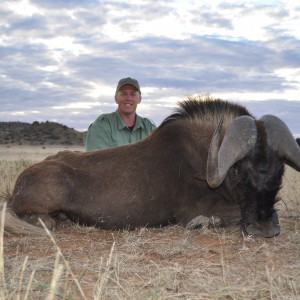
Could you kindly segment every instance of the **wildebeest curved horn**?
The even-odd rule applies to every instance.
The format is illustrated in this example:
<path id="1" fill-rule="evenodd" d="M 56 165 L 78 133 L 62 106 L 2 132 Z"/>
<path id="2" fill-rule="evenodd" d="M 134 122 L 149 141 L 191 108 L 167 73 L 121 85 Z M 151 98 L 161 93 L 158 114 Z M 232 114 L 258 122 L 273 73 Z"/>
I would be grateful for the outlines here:
<path id="1" fill-rule="evenodd" d="M 219 122 L 211 142 L 209 150 L 206 170 L 207 174 L 207 183 L 212 188 L 218 187 L 224 180 L 228 172 L 232 165 L 245 156 L 255 145 L 257 137 L 257 133 L 255 121 L 251 116 L 242 116 L 235 119 L 228 128 L 225 133 L 221 146 L 219 146 L 223 119 L 223 117 Z"/>
<path id="2" fill-rule="evenodd" d="M 268 143 L 272 148 L 273 150 L 278 151 L 279 157 L 284 159 L 286 163 L 296 170 L 300 172 L 300 148 L 294 138 L 291 132 L 285 123 L 279 118 L 273 115 L 265 115 L 260 118 L 263 122 L 267 135 Z"/>

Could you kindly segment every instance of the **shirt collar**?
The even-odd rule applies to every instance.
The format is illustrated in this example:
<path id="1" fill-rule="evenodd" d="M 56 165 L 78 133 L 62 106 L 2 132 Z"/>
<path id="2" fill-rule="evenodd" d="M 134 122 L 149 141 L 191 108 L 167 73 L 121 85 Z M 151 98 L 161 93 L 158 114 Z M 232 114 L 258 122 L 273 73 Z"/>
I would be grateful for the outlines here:
<path id="1" fill-rule="evenodd" d="M 121 130 L 125 128 L 129 128 L 128 127 L 125 122 L 122 118 L 117 108 L 116 112 L 118 123 L 118 129 Z M 136 114 L 136 120 L 135 125 L 133 129 L 134 132 L 136 129 L 144 127 L 144 126 L 141 120 L 141 117 Z"/>

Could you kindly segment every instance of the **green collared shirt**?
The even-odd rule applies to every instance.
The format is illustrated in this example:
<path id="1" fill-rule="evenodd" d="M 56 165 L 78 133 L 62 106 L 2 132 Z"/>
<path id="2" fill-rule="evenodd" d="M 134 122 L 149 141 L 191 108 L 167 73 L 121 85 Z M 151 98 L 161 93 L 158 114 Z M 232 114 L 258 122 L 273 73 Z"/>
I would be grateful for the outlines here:
<path id="1" fill-rule="evenodd" d="M 141 116 L 136 115 L 136 121 L 134 126 L 132 130 L 130 130 L 122 118 L 117 110 L 115 112 L 107 114 L 102 114 L 89 126 L 85 143 L 85 147 L 86 151 L 100 149 L 122 145 L 131 143 L 136 142 L 144 138 L 150 134 L 156 127 L 149 119 L 140 117 Z"/>

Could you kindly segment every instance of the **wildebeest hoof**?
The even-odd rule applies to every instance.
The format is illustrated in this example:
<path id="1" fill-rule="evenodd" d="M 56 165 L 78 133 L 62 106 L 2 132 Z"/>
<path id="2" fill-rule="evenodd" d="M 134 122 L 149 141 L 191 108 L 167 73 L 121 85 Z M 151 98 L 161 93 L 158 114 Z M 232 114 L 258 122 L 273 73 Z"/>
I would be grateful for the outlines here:
<path id="1" fill-rule="evenodd" d="M 246 232 L 251 235 L 256 236 L 266 237 L 267 238 L 276 236 L 280 234 L 280 226 L 277 224 L 273 226 L 270 228 L 260 228 L 262 229 L 257 228 L 251 224 L 246 227 Z"/>
<path id="2" fill-rule="evenodd" d="M 254 236 L 258 236 L 265 237 L 267 238 L 276 236 L 280 234 L 280 228 L 277 211 L 276 213 L 276 210 L 272 215 L 270 219 L 264 221 L 256 222 L 254 221 L 245 225 L 245 229 L 246 233 Z"/>
<path id="3" fill-rule="evenodd" d="M 56 224 L 55 220 L 48 215 L 46 214 L 38 214 L 36 215 L 25 215 L 22 219 L 27 222 L 31 224 L 40 227 L 44 228 L 39 220 L 39 219 L 43 222 L 46 228 L 50 230 L 54 230 Z"/>
<path id="4" fill-rule="evenodd" d="M 212 216 L 211 218 L 201 215 L 199 215 L 193 219 L 186 225 L 186 229 L 205 228 L 205 227 L 214 226 L 219 226 L 221 225 L 221 221 L 220 218 Z"/>
<path id="5" fill-rule="evenodd" d="M 65 214 L 61 212 L 58 212 L 54 214 L 51 214 L 52 217 L 60 221 L 64 221 L 68 220 L 68 218 Z"/>

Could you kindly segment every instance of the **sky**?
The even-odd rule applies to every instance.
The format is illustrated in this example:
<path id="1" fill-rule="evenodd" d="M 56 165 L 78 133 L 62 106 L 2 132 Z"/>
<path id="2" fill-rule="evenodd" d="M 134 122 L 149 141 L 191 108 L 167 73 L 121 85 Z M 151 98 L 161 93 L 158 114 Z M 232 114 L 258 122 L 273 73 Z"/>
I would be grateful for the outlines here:
<path id="1" fill-rule="evenodd" d="M 300 1 L 276 1 L 160 0 L 128 0 L 124 1 L 108 0 L 0 0 L 0 121 L 40 122 L 51 121 L 60 123 L 83 132 L 100 114 L 114 111 L 117 107 L 114 101 L 115 88 L 119 79 L 130 76 L 137 79 L 141 85 L 142 102 L 138 107 L 137 114 L 152 119 L 158 126 L 163 119 L 173 112 L 178 102 L 189 96 L 206 94 L 246 106 L 258 118 L 265 114 L 275 114 L 286 123 L 295 136 L 300 136 Z"/>

